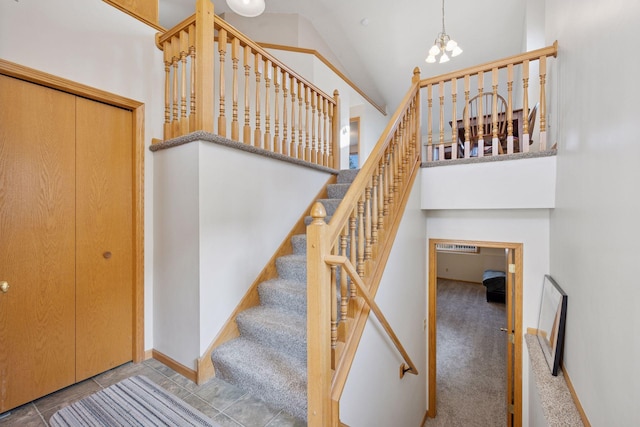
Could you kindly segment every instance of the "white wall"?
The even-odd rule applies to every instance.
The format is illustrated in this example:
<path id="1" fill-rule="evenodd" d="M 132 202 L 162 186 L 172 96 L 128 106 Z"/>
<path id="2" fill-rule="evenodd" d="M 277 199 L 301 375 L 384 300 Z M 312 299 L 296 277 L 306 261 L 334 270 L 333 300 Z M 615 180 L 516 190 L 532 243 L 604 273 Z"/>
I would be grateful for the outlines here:
<path id="1" fill-rule="evenodd" d="M 525 158 L 515 160 L 447 165 L 426 168 L 422 176 L 422 209 L 527 209 L 550 208 L 555 207 L 555 193 L 556 159 L 554 155 L 545 157 Z"/>
<path id="2" fill-rule="evenodd" d="M 485 270 L 491 270 L 506 271 L 506 265 L 507 261 L 505 251 L 497 248 L 480 248 L 478 253 L 458 253 L 443 251 L 439 251 L 437 255 L 437 278 L 443 278 L 478 283 L 482 283 L 483 274 Z"/>
<path id="3" fill-rule="evenodd" d="M 145 103 L 144 132 L 145 147 L 150 145 L 151 138 L 162 138 L 163 102 L 163 79 L 162 52 L 155 47 L 155 30 L 101 1 L 71 0 L 22 0 L 0 2 L 0 58 Z M 144 265 L 145 288 L 145 350 L 153 347 L 152 331 L 154 327 L 152 313 L 153 289 L 153 232 L 153 193 L 152 188 L 153 162 L 145 149 L 145 260 Z"/>
<path id="4" fill-rule="evenodd" d="M 376 301 L 419 371 L 419 375 L 406 374 L 403 379 L 399 379 L 399 367 L 403 360 L 372 312 L 359 345 L 340 403 L 340 420 L 350 426 L 419 426 L 426 411 L 426 388 L 427 380 L 426 357 L 426 331 L 422 328 L 426 314 L 426 268 L 425 217 L 419 206 L 419 181 L 417 180 L 412 192 L 393 247 L 376 297 Z"/>
<path id="5" fill-rule="evenodd" d="M 449 210 L 427 211 L 426 228 L 427 238 L 523 243 L 523 328 L 525 333 L 528 327 L 536 327 L 543 277 L 549 270 L 549 209 L 530 209 L 528 210 Z M 525 352 L 523 359 L 523 422 L 528 419 L 528 410 L 529 370 Z"/>
<path id="6" fill-rule="evenodd" d="M 154 315 L 155 321 L 154 348 L 185 366 L 195 368 L 196 359 L 203 354 L 255 279 L 331 174 L 209 142 L 194 142 L 151 154 L 155 157 L 155 251 L 155 284 Z"/>
<path id="7" fill-rule="evenodd" d="M 556 208 L 551 216 L 551 274 L 568 295 L 568 303 L 564 365 L 592 426 L 627 426 L 640 424 L 640 340 L 637 332 L 640 328 L 639 288 L 640 267 L 639 224 L 640 198 L 638 194 L 640 147 L 637 136 L 639 87 L 637 78 L 640 60 L 635 52 L 639 38 L 640 3 L 633 0 L 594 1 L 556 0 L 546 2 L 547 41 L 558 39 L 559 115 Z M 608 60 L 597 60 L 594 52 L 604 52 Z"/>

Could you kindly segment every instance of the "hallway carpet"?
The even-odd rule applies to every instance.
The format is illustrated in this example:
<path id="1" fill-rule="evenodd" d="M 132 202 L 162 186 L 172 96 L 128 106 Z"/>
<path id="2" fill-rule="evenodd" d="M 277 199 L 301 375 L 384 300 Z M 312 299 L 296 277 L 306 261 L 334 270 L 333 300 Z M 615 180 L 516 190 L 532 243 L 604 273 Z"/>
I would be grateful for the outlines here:
<path id="1" fill-rule="evenodd" d="M 427 420 L 426 427 L 463 426 L 506 426 L 506 333 L 499 330 L 506 325 L 505 304 L 485 302 L 485 288 L 481 285 L 438 279 L 437 310 L 437 417 Z"/>

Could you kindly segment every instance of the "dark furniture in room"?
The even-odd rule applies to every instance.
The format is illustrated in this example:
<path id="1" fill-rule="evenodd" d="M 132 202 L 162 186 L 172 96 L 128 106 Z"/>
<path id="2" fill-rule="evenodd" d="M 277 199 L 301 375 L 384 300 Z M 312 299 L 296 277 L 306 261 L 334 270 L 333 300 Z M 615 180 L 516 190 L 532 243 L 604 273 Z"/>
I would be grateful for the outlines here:
<path id="1" fill-rule="evenodd" d="M 484 270 L 482 284 L 486 287 L 486 302 L 494 302 L 505 303 L 506 291 L 506 276 L 504 271 L 490 270 Z"/>

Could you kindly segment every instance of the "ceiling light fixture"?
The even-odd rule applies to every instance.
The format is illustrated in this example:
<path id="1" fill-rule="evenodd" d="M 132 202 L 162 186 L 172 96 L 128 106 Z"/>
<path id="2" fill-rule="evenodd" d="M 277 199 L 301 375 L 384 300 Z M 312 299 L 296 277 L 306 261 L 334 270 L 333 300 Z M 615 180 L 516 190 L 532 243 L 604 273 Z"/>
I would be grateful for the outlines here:
<path id="1" fill-rule="evenodd" d="M 428 63 L 435 63 L 439 54 L 440 56 L 439 63 L 444 63 L 450 60 L 449 56 L 446 52 L 450 52 L 451 57 L 455 57 L 462 53 L 462 49 L 458 45 L 445 31 L 444 2 L 444 0 L 442 0 L 442 32 L 438 33 L 433 45 L 428 52 L 429 54 L 425 61 Z"/>
<path id="2" fill-rule="evenodd" d="M 255 17 L 263 13 L 265 9 L 265 0 L 226 0 L 228 5 L 232 11 L 239 15 L 247 17 Z"/>

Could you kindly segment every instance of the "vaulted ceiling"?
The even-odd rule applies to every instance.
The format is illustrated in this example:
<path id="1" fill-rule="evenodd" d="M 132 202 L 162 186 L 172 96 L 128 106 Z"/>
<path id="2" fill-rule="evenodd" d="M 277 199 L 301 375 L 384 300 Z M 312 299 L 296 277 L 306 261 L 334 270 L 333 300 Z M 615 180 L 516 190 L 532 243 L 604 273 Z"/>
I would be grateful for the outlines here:
<path id="1" fill-rule="evenodd" d="M 465 50 L 461 55 L 444 64 L 427 64 L 424 60 L 437 34 L 442 28 L 442 0 L 266 0 L 266 14 L 275 13 L 297 14 L 309 20 L 341 63 L 346 75 L 367 92 L 369 96 L 392 112 L 406 91 L 415 67 L 420 67 L 422 79 L 522 52 L 525 38 L 525 0 L 445 0 L 445 19 L 446 31 Z M 160 23 L 167 29 L 195 12 L 195 0 L 159 0 Z M 213 0 L 216 14 L 231 13 L 225 0 Z M 299 46 L 314 50 L 314 46 Z M 270 42 L 267 40 L 255 40 L 259 42 Z"/>

